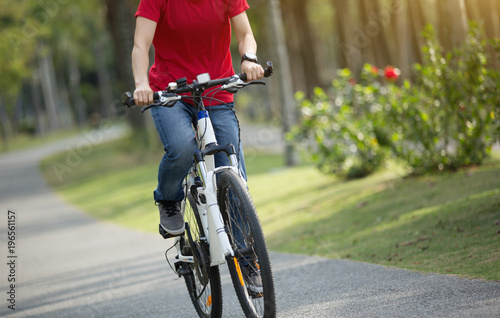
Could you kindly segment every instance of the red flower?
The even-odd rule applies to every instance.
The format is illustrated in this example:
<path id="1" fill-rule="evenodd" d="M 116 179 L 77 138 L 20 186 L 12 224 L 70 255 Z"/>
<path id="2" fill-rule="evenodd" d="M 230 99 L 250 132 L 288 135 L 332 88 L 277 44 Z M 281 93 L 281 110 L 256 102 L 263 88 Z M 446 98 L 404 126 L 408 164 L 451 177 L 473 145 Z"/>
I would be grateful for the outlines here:
<path id="1" fill-rule="evenodd" d="M 379 73 L 379 69 L 375 66 L 371 66 L 371 71 L 373 75 L 378 75 Z"/>
<path id="2" fill-rule="evenodd" d="M 397 81 L 401 73 L 399 69 L 391 66 L 387 66 L 384 70 L 384 74 L 386 79 L 390 81 Z"/>
<path id="3" fill-rule="evenodd" d="M 354 78 L 351 78 L 351 80 L 350 78 L 348 82 L 353 86 L 356 85 L 356 80 Z"/>

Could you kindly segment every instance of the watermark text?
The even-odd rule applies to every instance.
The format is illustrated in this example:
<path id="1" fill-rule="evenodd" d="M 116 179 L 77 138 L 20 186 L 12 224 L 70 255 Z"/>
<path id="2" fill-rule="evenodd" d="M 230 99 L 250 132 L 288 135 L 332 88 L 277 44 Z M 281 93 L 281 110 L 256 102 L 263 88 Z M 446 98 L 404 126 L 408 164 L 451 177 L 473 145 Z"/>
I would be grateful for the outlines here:
<path id="1" fill-rule="evenodd" d="M 9 309 L 14 310 L 16 309 L 16 276 L 17 260 L 16 247 L 17 249 L 16 240 L 16 221 L 17 216 L 15 211 L 8 210 L 7 217 L 7 251 L 8 251 L 6 263 L 8 269 L 7 274 L 7 305 Z"/>

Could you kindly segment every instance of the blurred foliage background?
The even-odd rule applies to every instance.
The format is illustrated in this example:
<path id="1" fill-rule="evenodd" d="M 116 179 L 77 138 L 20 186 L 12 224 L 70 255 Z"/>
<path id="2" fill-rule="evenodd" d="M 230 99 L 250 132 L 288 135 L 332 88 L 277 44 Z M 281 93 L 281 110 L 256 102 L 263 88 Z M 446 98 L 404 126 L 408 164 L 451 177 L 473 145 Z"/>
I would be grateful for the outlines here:
<path id="1" fill-rule="evenodd" d="M 417 171 L 482 163 L 481 159 L 495 141 L 499 115 L 498 90 L 498 46 L 500 34 L 500 0 L 248 0 L 251 8 L 248 12 L 259 47 L 260 60 L 274 60 L 277 75 L 268 80 L 267 90 L 258 89 L 237 93 L 239 113 L 245 120 L 281 125 L 287 133 L 298 123 L 291 138 L 306 148 L 315 142 L 313 158 L 319 166 L 342 175 L 366 175 L 383 162 L 382 158 L 391 152 L 403 158 Z M 121 93 L 134 88 L 130 60 L 135 25 L 134 16 L 139 0 L 18 0 L 0 3 L 0 125 L 1 149 L 8 149 L 10 140 L 20 135 L 41 136 L 76 127 L 100 126 L 105 121 L 126 120 L 137 138 L 147 138 L 148 117 L 135 110 L 125 112 L 119 101 Z M 240 60 L 235 47 L 233 51 L 236 71 Z M 449 159 L 463 153 L 465 159 L 461 161 Z M 428 159 L 422 159 L 428 153 L 438 154 Z M 333 153 L 335 159 L 324 160 Z M 311 122 L 312 116 L 321 120 Z"/>

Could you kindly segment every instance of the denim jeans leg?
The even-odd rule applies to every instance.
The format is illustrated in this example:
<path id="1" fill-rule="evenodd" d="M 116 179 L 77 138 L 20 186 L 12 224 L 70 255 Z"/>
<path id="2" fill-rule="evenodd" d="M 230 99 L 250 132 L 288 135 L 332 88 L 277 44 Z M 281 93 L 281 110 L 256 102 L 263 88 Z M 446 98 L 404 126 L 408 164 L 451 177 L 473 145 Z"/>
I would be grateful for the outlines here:
<path id="1" fill-rule="evenodd" d="M 235 147 L 239 163 L 239 168 L 245 180 L 247 180 L 243 149 L 240 140 L 238 121 L 234 112 L 234 104 L 231 103 L 227 105 L 219 105 L 207 107 L 214 127 L 214 131 L 219 145 L 225 145 L 230 143 Z M 215 155 L 215 166 L 225 166 L 230 165 L 229 159 L 225 153 L 219 153 Z"/>
<path id="2" fill-rule="evenodd" d="M 154 192 L 154 198 L 156 202 L 161 201 L 180 201 L 184 199 L 184 193 L 182 187 L 182 183 L 193 162 L 193 153 L 197 149 L 195 135 L 191 126 L 194 118 L 194 112 L 191 106 L 181 101 L 170 108 L 164 107 L 153 107 L 151 111 L 154 123 L 164 147 L 165 153 L 160 164 L 158 172 L 158 184 L 157 188 Z"/>

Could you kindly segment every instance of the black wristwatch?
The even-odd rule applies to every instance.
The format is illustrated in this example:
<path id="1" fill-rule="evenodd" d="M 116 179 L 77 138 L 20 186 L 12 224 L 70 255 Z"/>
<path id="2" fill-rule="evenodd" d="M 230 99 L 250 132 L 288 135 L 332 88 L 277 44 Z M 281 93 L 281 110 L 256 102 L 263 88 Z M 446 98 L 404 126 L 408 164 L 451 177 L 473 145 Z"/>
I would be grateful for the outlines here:
<path id="1" fill-rule="evenodd" d="M 256 63 L 258 63 L 258 59 L 256 55 L 252 53 L 244 53 L 241 58 L 241 60 L 240 64 L 243 63 L 244 60 Z"/>

